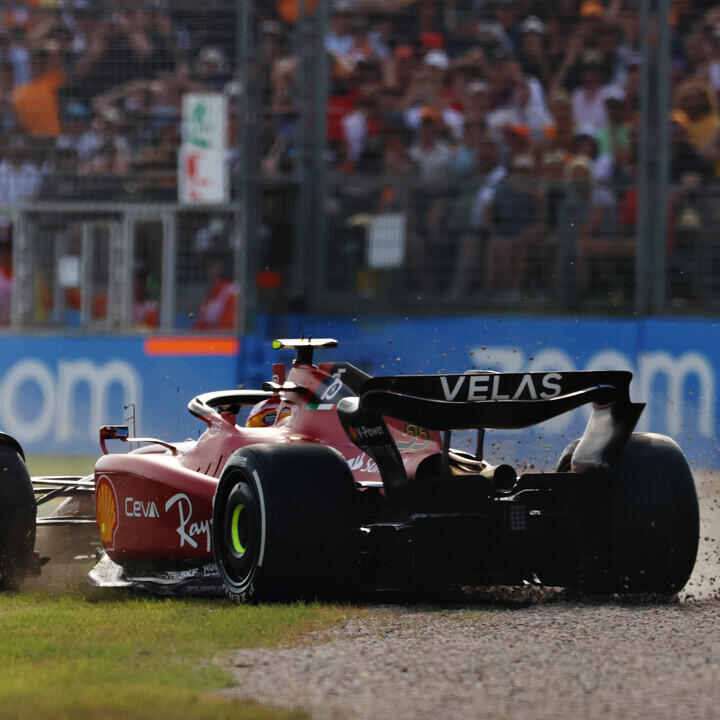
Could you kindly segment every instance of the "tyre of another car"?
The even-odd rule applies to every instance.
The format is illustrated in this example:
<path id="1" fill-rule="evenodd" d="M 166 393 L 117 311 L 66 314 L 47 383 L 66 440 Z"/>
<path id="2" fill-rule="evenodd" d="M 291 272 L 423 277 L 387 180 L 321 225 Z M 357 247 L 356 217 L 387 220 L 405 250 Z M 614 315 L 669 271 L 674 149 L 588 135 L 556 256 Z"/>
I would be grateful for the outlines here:
<path id="1" fill-rule="evenodd" d="M 13 448 L 0 444 L 0 590 L 9 590 L 18 589 L 31 566 L 34 550 L 36 527 L 36 503 L 30 477 L 25 463 L 21 455 Z"/>

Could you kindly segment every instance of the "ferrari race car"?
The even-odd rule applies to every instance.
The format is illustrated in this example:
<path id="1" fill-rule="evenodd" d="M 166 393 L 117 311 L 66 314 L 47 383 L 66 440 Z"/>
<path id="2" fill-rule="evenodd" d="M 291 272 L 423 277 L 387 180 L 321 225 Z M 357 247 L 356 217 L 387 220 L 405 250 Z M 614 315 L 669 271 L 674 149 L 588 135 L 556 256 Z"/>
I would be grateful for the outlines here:
<path id="1" fill-rule="evenodd" d="M 333 339 L 275 340 L 275 348 L 296 350 L 287 378 L 285 364 L 273 364 L 273 378 L 259 390 L 237 389 L 198 395 L 187 408 L 208 427 L 195 442 L 131 437 L 125 425 L 100 428 L 101 455 L 93 475 L 83 478 L 29 478 L 20 444 L 5 434 L 0 439 L 0 586 L 16 588 L 26 575 L 39 572 L 44 561 L 34 547 L 36 528 L 47 525 L 82 534 L 85 549 L 99 538 L 102 548 L 89 578 L 98 585 L 137 587 L 162 593 L 223 590 L 236 601 L 352 591 L 408 591 L 455 586 L 540 584 L 574 588 L 587 593 L 677 593 L 689 579 L 696 557 L 699 532 L 698 503 L 693 478 L 681 449 L 667 436 L 632 432 L 645 405 L 629 400 L 629 371 L 499 373 L 475 370 L 455 375 L 371 377 L 347 362 L 313 363 L 314 350 L 337 345 Z M 585 433 L 562 452 L 554 472 L 518 472 L 508 464 L 491 465 L 482 455 L 486 429 L 518 429 L 541 423 L 587 404 L 592 407 Z M 477 442 L 473 453 L 452 449 L 453 430 L 476 431 Z M 110 440 L 138 444 L 128 453 L 108 453 Z M 66 498 L 51 514 L 36 518 L 37 505 Z M 243 426 L 236 424 L 242 407 L 254 408 Z"/>

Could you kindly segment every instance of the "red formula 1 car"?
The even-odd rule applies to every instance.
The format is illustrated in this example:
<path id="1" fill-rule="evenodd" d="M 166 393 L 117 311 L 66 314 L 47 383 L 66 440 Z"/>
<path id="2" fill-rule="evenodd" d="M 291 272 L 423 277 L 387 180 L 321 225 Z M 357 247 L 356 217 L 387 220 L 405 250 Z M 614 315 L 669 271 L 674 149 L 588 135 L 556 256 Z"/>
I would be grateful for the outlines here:
<path id="1" fill-rule="evenodd" d="M 37 519 L 37 525 L 77 526 L 99 537 L 104 553 L 89 576 L 99 585 L 129 585 L 161 592 L 223 590 L 237 600 L 298 596 L 356 588 L 396 591 L 464 585 L 540 583 L 602 593 L 676 593 L 687 582 L 695 562 L 699 531 L 698 504 L 693 479 L 682 451 L 669 437 L 632 432 L 644 406 L 630 401 L 628 372 L 467 373 L 458 375 L 371 377 L 345 362 L 312 364 L 315 349 L 335 347 L 335 340 L 276 340 L 275 347 L 297 351 L 288 375 L 284 364 L 273 365 L 273 379 L 260 390 L 228 390 L 197 396 L 189 404 L 189 411 L 208 426 L 197 441 L 175 442 L 130 437 L 126 426 L 105 426 L 100 433 L 103 454 L 88 478 L 28 478 L 20 446 L 9 436 L 0 436 L 0 454 L 7 471 L 0 482 L 0 586 L 13 586 L 42 563 L 34 548 L 36 505 L 64 495 L 68 498 L 50 515 Z M 593 408 L 585 433 L 562 453 L 555 471 L 517 474 L 511 465 L 490 465 L 482 456 L 485 429 L 522 429 L 589 403 Z M 476 429 L 477 445 L 473 454 L 451 449 L 454 429 Z M 121 454 L 107 453 L 108 440 L 151 443 Z M 237 416 L 243 406 L 254 406 L 246 424 L 238 427 Z"/>

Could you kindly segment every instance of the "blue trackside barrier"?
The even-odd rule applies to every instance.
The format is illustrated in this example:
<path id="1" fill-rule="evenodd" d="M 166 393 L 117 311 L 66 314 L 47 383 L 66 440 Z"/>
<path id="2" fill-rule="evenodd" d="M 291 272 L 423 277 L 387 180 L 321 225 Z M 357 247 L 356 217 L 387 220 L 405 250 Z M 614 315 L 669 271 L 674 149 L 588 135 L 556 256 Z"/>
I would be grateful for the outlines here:
<path id="1" fill-rule="evenodd" d="M 98 453 L 97 428 L 100 424 L 122 423 L 129 413 L 122 406 L 135 403 L 138 433 L 174 439 L 196 436 L 203 426 L 186 412 L 186 403 L 194 394 L 220 388 L 257 387 L 271 376 L 271 362 L 291 361 L 291 354 L 271 350 L 271 338 L 305 335 L 337 337 L 341 347 L 318 354 L 318 360 L 344 359 L 374 374 L 461 372 L 473 368 L 512 371 L 532 370 L 629 369 L 636 375 L 631 388 L 632 399 L 649 403 L 639 428 L 669 434 L 678 441 L 692 462 L 703 468 L 719 467 L 717 383 L 720 376 L 720 326 L 711 320 L 649 319 L 638 320 L 545 318 L 451 317 L 425 318 L 297 315 L 259 316 L 256 332 L 238 340 L 229 337 L 219 350 L 210 343 L 200 355 L 196 346 L 183 355 L 183 345 L 153 346 L 152 338 L 127 336 L 107 337 L 5 336 L 0 357 L 0 429 L 15 435 L 30 453 Z M 509 462 L 550 468 L 566 443 L 582 431 L 588 412 L 582 409 L 525 432 L 488 434 L 488 452 Z M 471 440 L 461 435 L 456 440 L 458 445 Z"/>

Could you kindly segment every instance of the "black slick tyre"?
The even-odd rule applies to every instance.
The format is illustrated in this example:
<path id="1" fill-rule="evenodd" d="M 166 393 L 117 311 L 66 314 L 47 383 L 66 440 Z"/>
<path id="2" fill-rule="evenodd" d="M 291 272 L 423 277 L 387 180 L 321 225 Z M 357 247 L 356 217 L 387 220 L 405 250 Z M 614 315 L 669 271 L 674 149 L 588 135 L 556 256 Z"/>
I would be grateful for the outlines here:
<path id="1" fill-rule="evenodd" d="M 0 590 L 17 589 L 30 569 L 33 558 L 36 526 L 36 505 L 32 485 L 27 468 L 23 459 L 15 449 L 0 444 Z"/>
<path id="2" fill-rule="evenodd" d="M 355 482 L 345 460 L 339 452 L 327 446 L 303 444 L 258 444 L 238 450 L 228 460 L 219 481 L 213 501 L 213 546 L 217 567 L 228 596 L 239 603 L 259 599 L 284 599 L 304 597 L 347 589 L 353 581 L 358 555 Z"/>
<path id="3" fill-rule="evenodd" d="M 585 569 L 592 563 L 592 571 L 581 576 L 577 585 L 583 592 L 603 594 L 615 593 L 626 594 L 648 593 L 671 596 L 680 591 L 688 581 L 695 563 L 699 538 L 699 507 L 694 481 L 686 459 L 680 447 L 669 437 L 651 433 L 635 433 L 629 438 L 616 469 L 607 478 L 611 484 L 609 502 L 606 508 L 607 517 L 594 524 L 602 530 L 587 545 L 595 551 L 592 558 L 586 558 Z M 557 470 L 568 471 L 575 443 L 565 449 Z"/>

